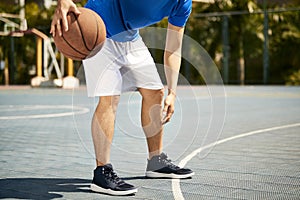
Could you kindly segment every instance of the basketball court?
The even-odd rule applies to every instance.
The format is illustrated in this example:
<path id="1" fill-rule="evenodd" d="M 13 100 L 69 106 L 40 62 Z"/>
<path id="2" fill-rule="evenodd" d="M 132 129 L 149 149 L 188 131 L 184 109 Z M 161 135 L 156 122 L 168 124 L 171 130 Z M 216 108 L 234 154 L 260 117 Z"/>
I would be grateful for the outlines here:
<path id="1" fill-rule="evenodd" d="M 91 192 L 89 186 L 95 164 L 90 129 L 90 121 L 97 99 L 87 97 L 85 87 L 71 90 L 19 87 L 0 87 L 0 159 L 1 163 L 0 198 L 19 199 L 52 199 L 56 198 L 69 199 L 299 199 L 300 193 L 300 87 L 270 86 L 179 86 L 175 114 L 171 122 L 165 125 L 165 134 L 164 141 L 165 151 L 175 163 L 193 169 L 196 175 L 191 179 L 178 180 L 160 179 L 146 179 L 144 175 L 147 153 L 146 143 L 142 130 L 139 126 L 140 104 L 141 99 L 138 93 L 127 93 L 122 96 L 117 116 L 116 129 L 112 149 L 111 161 L 119 176 L 139 187 L 137 195 L 125 197 L 108 196 Z"/>

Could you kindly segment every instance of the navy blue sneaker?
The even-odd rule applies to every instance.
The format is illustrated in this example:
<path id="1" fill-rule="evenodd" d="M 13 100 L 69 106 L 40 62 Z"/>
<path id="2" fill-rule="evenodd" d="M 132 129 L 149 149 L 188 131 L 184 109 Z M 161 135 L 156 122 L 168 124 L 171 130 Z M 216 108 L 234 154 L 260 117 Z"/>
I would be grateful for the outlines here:
<path id="1" fill-rule="evenodd" d="M 113 170 L 113 168 L 111 164 L 107 164 L 103 166 L 98 166 L 94 171 L 94 175 L 92 183 L 90 187 L 92 191 L 111 195 L 129 195 L 133 194 L 137 192 L 137 188 L 125 182 L 117 176 L 117 175 Z"/>
<path id="2" fill-rule="evenodd" d="M 146 171 L 146 177 L 153 178 L 172 178 L 177 179 L 184 178 L 188 178 L 194 175 L 194 173 L 191 169 L 181 168 L 172 163 L 170 159 L 168 159 L 167 155 L 163 153 L 159 154 L 161 155 L 153 156 L 149 161 L 148 159 L 148 163 Z"/>

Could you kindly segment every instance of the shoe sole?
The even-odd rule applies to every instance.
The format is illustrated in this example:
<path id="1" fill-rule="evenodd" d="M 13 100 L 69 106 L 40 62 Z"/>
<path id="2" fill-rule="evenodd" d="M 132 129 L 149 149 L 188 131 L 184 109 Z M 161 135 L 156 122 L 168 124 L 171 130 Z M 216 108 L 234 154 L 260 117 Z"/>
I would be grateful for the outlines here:
<path id="1" fill-rule="evenodd" d="M 91 184 L 90 189 L 95 192 L 107 194 L 112 195 L 118 196 L 122 196 L 126 195 L 135 194 L 137 192 L 137 188 L 131 190 L 117 191 L 109 189 L 106 189 L 96 185 L 97 184 Z"/>
<path id="2" fill-rule="evenodd" d="M 181 179 L 188 178 L 194 175 L 195 174 L 194 172 L 187 174 L 180 175 L 171 173 L 169 174 L 156 172 L 150 171 L 146 171 L 146 177 L 153 178 L 166 178 L 177 179 Z"/>

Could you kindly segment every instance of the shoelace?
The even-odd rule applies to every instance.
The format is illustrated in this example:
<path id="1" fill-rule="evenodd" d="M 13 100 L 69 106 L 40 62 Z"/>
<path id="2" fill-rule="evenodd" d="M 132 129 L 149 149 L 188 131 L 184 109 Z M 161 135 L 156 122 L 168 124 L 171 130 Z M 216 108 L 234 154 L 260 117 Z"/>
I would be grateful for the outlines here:
<path id="1" fill-rule="evenodd" d="M 171 159 L 168 159 L 168 158 L 166 154 L 162 154 L 161 157 L 162 162 L 168 166 L 169 167 L 176 170 L 177 170 L 181 168 L 172 163 Z"/>
<path id="2" fill-rule="evenodd" d="M 113 182 L 117 184 L 121 183 L 122 182 L 123 182 L 113 170 L 114 169 L 108 168 L 107 167 L 104 171 L 104 173 L 105 177 L 109 179 Z"/>

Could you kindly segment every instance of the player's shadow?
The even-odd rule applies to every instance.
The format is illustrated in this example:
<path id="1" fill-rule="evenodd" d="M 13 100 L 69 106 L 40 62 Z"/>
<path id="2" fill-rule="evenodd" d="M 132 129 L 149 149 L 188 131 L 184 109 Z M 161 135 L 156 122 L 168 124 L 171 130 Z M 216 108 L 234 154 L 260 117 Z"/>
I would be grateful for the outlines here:
<path id="1" fill-rule="evenodd" d="M 132 180 L 143 180 L 148 178 L 145 176 L 134 176 L 132 177 L 121 177 L 121 179 L 125 181 Z"/>
<path id="2" fill-rule="evenodd" d="M 62 192 L 77 192 L 92 193 L 89 189 L 89 185 L 92 180 L 80 179 L 75 179 L 45 178 L 7 178 L 5 179 L 0 179 L 0 199 L 6 198 L 27 199 L 48 199 L 61 198 L 63 197 Z"/>

